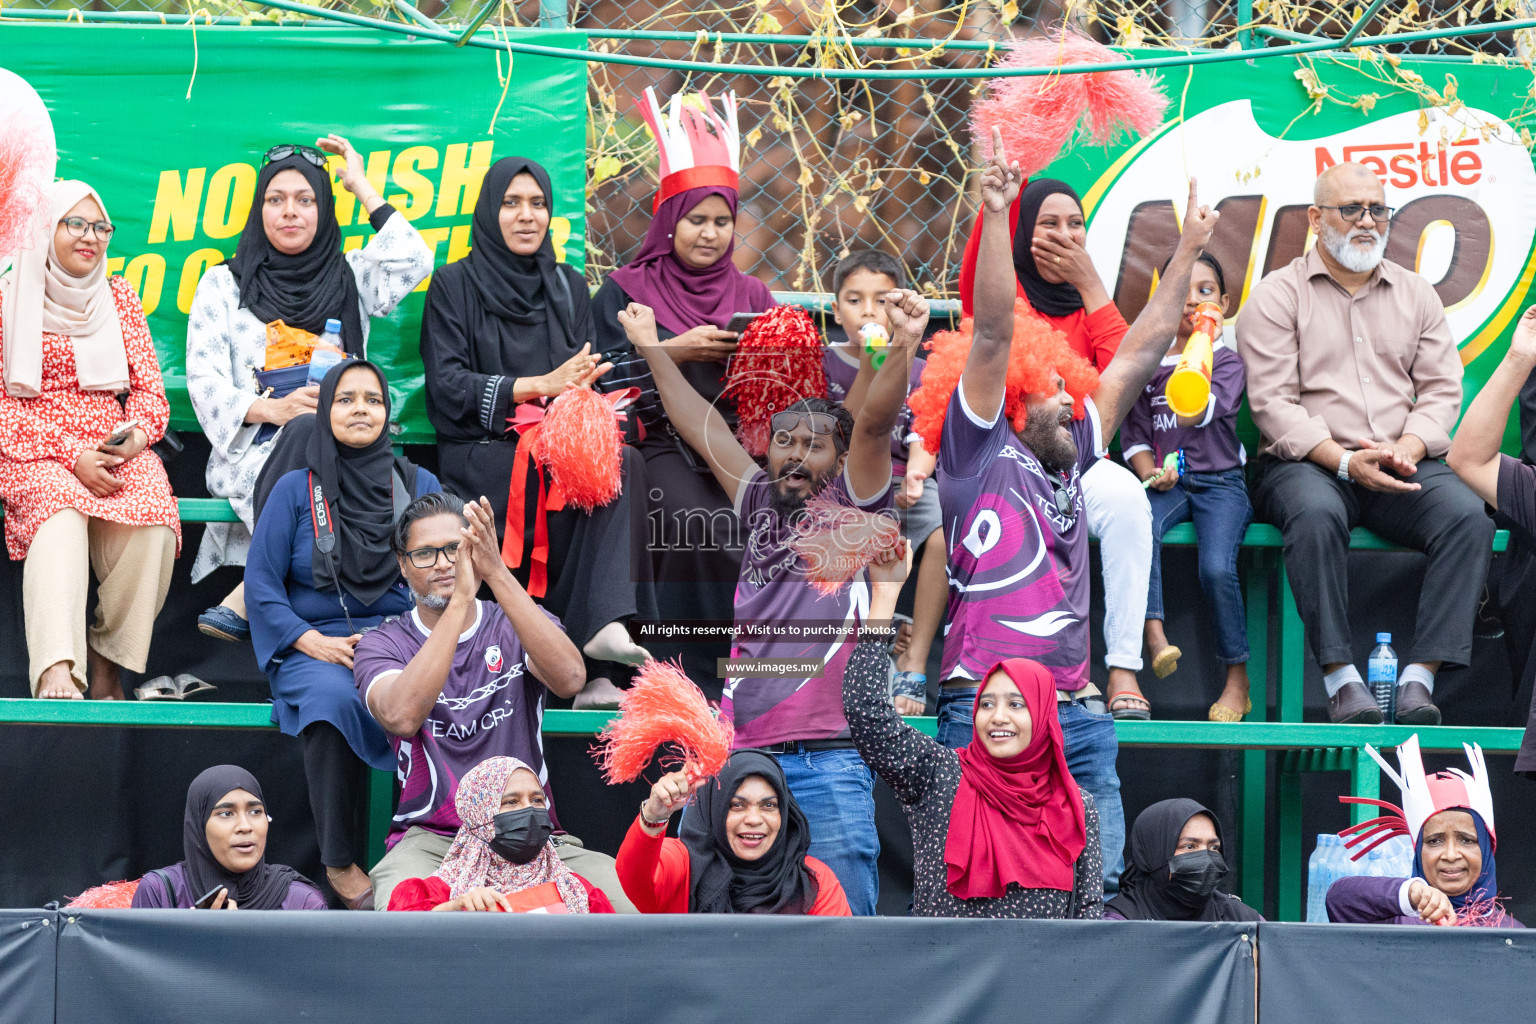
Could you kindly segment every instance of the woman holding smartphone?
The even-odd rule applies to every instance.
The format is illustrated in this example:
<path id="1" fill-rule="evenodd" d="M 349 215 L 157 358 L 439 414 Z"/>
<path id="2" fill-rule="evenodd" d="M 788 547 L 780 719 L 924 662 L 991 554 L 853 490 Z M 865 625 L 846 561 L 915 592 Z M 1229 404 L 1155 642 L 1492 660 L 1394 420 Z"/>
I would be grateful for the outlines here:
<path id="1" fill-rule="evenodd" d="M 106 274 L 106 250 L 114 229 L 99 195 L 83 181 L 60 181 L 47 188 L 35 236 L 0 283 L 0 378 L 0 499 L 4 502 L 6 543 L 11 559 L 24 560 L 23 598 L 29 681 L 35 697 L 66 699 L 123 699 L 120 670 L 145 671 L 153 622 L 164 601 L 181 538 L 177 506 L 161 461 L 146 449 L 163 436 L 170 414 L 154 347 L 139 299 L 126 279 Z M 86 628 L 87 591 L 92 571 L 100 582 L 94 622 Z M 33 545 L 48 553 L 45 559 L 26 558 Z"/>

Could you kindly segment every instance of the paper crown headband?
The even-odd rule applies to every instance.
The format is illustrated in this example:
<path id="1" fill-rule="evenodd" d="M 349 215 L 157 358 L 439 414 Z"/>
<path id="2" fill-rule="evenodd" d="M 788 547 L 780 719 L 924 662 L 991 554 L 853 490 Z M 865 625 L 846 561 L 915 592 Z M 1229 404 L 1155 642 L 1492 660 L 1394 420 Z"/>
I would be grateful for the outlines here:
<path id="1" fill-rule="evenodd" d="M 653 88 L 647 87 L 638 106 L 658 145 L 660 157 L 660 183 L 653 205 L 653 213 L 668 198 L 693 188 L 716 186 L 739 191 L 740 143 L 736 97 L 729 91 L 719 98 L 722 113 L 717 113 L 708 93 L 701 93 L 685 102 L 683 94 L 672 94 L 664 116 Z"/>
<path id="2" fill-rule="evenodd" d="M 1351 859 L 1357 860 L 1391 837 L 1400 835 L 1408 837 L 1416 847 L 1424 824 L 1433 815 L 1452 808 L 1466 808 L 1480 815 L 1495 850 L 1497 844 L 1493 806 L 1485 759 L 1479 745 L 1463 743 L 1463 747 L 1473 771 L 1471 775 L 1454 768 L 1432 775 L 1425 775 L 1416 733 L 1398 747 L 1397 752 L 1401 774 L 1391 768 L 1376 749 L 1366 744 L 1365 751 L 1399 787 L 1402 797 L 1402 807 L 1380 800 L 1356 797 L 1339 797 L 1341 802 L 1377 806 L 1392 813 L 1349 827 L 1339 833 L 1348 848 L 1360 847 Z"/>

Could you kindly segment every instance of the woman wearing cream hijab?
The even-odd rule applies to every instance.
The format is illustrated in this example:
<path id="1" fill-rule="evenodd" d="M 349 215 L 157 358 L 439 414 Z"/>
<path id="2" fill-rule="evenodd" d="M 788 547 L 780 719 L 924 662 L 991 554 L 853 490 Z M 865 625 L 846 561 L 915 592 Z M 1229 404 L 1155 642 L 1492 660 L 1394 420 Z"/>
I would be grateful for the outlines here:
<path id="1" fill-rule="evenodd" d="M 177 508 L 161 461 L 145 449 L 164 435 L 169 410 L 154 347 L 139 299 L 124 277 L 107 275 L 105 252 L 113 230 L 99 195 L 82 181 L 60 181 L 48 186 L 31 240 L 0 282 L 0 497 L 5 504 L 5 541 L 11 558 L 25 561 L 23 592 L 30 683 L 36 697 L 79 699 L 88 688 L 96 699 L 122 699 L 120 668 L 144 672 L 154 619 L 164 601 L 181 536 Z M 84 621 L 90 572 L 99 578 L 99 603 L 89 632 Z M 35 544 L 40 557 L 26 559 Z"/>

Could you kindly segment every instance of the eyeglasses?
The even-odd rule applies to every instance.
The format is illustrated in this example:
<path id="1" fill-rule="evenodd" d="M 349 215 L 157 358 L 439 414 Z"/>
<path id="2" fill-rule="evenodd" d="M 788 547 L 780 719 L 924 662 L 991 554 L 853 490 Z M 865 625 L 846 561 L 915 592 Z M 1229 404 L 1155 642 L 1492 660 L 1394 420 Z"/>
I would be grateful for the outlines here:
<path id="1" fill-rule="evenodd" d="M 1056 509 L 1059 515 L 1070 520 L 1075 519 L 1077 514 L 1076 505 L 1070 493 L 1064 483 L 1052 473 L 1050 480 L 1053 488 L 1053 492 Z"/>
<path id="2" fill-rule="evenodd" d="M 414 567 L 424 569 L 433 567 L 437 564 L 439 552 L 445 557 L 450 565 L 455 564 L 460 547 L 459 541 L 439 547 L 425 547 L 409 550 L 406 556 Z"/>
<path id="3" fill-rule="evenodd" d="M 842 436 L 841 425 L 834 414 L 825 412 L 783 411 L 773 415 L 769 420 L 775 443 L 787 447 L 789 435 L 803 424 L 814 434 Z"/>
<path id="4" fill-rule="evenodd" d="M 1373 221 L 1382 222 L 1390 221 L 1395 209 L 1382 204 L 1348 204 L 1340 206 L 1332 206 L 1317 204 L 1319 209 L 1336 210 L 1344 221 L 1353 223 L 1359 221 L 1364 213 L 1368 211 Z"/>
<path id="5" fill-rule="evenodd" d="M 278 161 L 294 155 L 298 155 L 318 167 L 324 167 L 326 163 L 326 156 L 322 151 L 307 145 L 284 144 L 271 147 L 264 156 L 264 164 Z"/>
<path id="6" fill-rule="evenodd" d="M 84 238 L 88 231 L 101 241 L 109 241 L 115 230 L 115 226 L 106 221 L 98 221 L 92 222 L 80 217 L 66 217 L 61 222 L 69 235 L 74 238 Z"/>

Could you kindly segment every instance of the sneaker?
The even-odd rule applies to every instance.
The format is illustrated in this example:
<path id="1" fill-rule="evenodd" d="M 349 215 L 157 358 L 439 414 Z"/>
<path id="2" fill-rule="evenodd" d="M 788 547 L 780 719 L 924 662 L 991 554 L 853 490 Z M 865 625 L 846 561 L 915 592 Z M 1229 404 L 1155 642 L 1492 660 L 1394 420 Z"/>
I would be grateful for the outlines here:
<path id="1" fill-rule="evenodd" d="M 1351 681 L 1342 686 L 1328 701 L 1330 720 L 1337 724 L 1364 724 L 1371 725 L 1383 723 L 1383 716 L 1370 691 L 1360 682 Z"/>
<path id="2" fill-rule="evenodd" d="M 218 605 L 203 612 L 198 619 L 198 630 L 205 635 L 235 643 L 244 643 L 250 640 L 250 627 L 248 621 L 226 606 Z"/>

